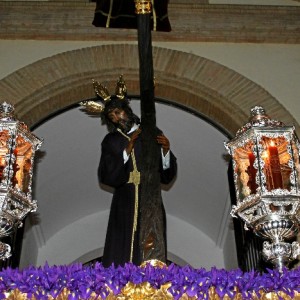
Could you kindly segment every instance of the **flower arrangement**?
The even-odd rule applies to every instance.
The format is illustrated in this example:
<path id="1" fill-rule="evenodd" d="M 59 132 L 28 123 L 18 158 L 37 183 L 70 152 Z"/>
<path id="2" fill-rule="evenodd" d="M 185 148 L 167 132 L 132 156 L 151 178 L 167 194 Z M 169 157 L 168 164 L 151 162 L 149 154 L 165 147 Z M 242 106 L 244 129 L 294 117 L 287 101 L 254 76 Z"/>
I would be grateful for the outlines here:
<path id="1" fill-rule="evenodd" d="M 92 266 L 84 266 L 80 264 L 74 264 L 66 266 L 50 266 L 46 264 L 42 267 L 29 267 L 22 270 L 7 268 L 0 271 L 0 299 L 25 299 L 50 300 L 105 299 L 180 299 L 300 299 L 300 269 L 290 270 L 284 269 L 282 273 L 276 270 L 267 270 L 266 274 L 253 271 L 245 273 L 238 269 L 227 271 L 223 269 L 212 268 L 209 272 L 203 268 L 197 269 L 188 266 L 180 267 L 173 264 L 163 267 L 157 267 L 150 264 L 139 266 L 128 264 L 124 266 L 104 268 L 99 262 Z"/>

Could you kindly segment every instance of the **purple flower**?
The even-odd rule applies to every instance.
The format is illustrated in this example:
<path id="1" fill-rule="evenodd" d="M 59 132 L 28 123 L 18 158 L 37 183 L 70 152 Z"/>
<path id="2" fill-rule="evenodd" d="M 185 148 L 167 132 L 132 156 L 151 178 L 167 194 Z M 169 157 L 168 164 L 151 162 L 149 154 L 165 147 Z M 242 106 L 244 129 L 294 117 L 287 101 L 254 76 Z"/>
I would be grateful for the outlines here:
<path id="1" fill-rule="evenodd" d="M 284 269 L 282 273 L 276 270 L 268 270 L 264 273 L 253 271 L 244 273 L 240 269 L 227 271 L 228 270 L 213 268 L 209 271 L 202 269 L 195 269 L 190 266 L 179 267 L 173 264 L 164 268 L 158 268 L 154 267 L 149 264 L 144 267 L 139 267 L 132 264 L 127 264 L 122 267 L 113 265 L 108 268 L 104 268 L 101 263 L 97 263 L 93 266 L 83 266 L 80 264 L 76 264 L 61 266 L 50 266 L 46 263 L 43 267 L 35 267 L 31 266 L 22 270 L 8 268 L 0 271 L 0 299 L 5 299 L 5 293 L 18 288 L 22 293 L 27 293 L 28 298 L 35 297 L 39 300 L 48 299 L 48 296 L 56 297 L 66 288 L 69 292 L 69 299 L 87 299 L 94 293 L 104 299 L 111 293 L 116 295 L 120 294 L 123 287 L 129 282 L 136 284 L 145 282 L 149 282 L 152 287 L 158 289 L 163 285 L 167 283 L 171 283 L 169 290 L 175 300 L 181 298 L 183 294 L 200 299 L 208 299 L 210 287 L 214 287 L 217 294 L 221 298 L 227 295 L 233 299 L 237 292 L 242 294 L 243 299 L 251 299 L 254 294 L 258 295 L 261 290 L 268 292 L 277 292 L 282 291 L 292 298 L 295 292 L 300 292 L 300 269 L 290 270 Z"/>

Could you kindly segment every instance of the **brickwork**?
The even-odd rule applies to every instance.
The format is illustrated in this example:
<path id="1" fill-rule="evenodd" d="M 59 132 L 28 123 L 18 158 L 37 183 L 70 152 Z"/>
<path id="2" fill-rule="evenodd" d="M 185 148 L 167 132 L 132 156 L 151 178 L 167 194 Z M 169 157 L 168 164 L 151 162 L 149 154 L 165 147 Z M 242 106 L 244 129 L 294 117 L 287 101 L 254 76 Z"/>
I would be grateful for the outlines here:
<path id="1" fill-rule="evenodd" d="M 30 126 L 39 122 L 49 115 L 67 107 L 84 99 L 95 97 L 91 82 L 93 78 L 102 82 L 106 82 L 109 89 L 113 92 L 113 86 L 109 86 L 109 82 L 113 85 L 120 74 L 124 74 L 128 87 L 128 91 L 132 94 L 139 95 L 139 79 L 138 50 L 136 45 L 119 44 L 86 48 L 63 53 L 38 61 L 15 72 L 0 81 L 0 89 L 1 101 L 5 100 L 14 103 L 18 117 Z M 294 124 L 299 133 L 299 125 L 279 102 L 261 87 L 232 70 L 214 62 L 192 54 L 158 47 L 153 47 L 153 53 L 154 67 L 157 84 L 155 94 L 160 97 L 185 106 L 204 115 L 224 128 L 228 133 L 233 134 L 243 125 L 248 118 L 251 107 L 257 104 L 262 105 L 271 116 L 288 124 Z"/>
<path id="2" fill-rule="evenodd" d="M 232 5 L 216 5 L 202 4 L 206 1 L 184 1 L 170 1 L 168 12 L 172 28 L 170 33 L 153 32 L 153 39 L 159 41 L 193 41 L 228 42 L 285 43 L 300 43 L 300 6 L 280 6 Z M 0 38 L 5 39 L 40 39 L 47 40 L 51 39 L 76 40 L 136 40 L 136 30 L 116 29 L 110 29 L 109 35 L 106 28 L 95 28 L 92 24 L 96 4 L 87 0 L 67 1 L 57 1 L 0 1 Z"/>

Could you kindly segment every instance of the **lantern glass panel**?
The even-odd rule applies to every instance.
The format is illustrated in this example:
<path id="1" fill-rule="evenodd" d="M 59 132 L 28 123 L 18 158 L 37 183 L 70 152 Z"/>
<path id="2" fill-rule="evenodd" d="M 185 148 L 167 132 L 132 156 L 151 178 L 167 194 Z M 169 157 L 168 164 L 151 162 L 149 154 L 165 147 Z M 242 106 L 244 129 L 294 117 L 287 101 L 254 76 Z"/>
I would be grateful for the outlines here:
<path id="1" fill-rule="evenodd" d="M 256 178 L 257 170 L 255 162 L 256 158 L 253 150 L 254 148 L 254 144 L 251 140 L 243 146 L 236 148 L 233 156 L 235 163 L 235 174 L 237 174 L 236 181 L 236 186 L 239 192 L 239 201 L 241 201 L 252 194 L 255 194 L 258 186 L 256 182 Z"/>
<path id="2" fill-rule="evenodd" d="M 19 135 L 16 140 L 17 144 L 14 153 L 16 157 L 16 160 L 13 168 L 14 172 L 13 177 L 13 186 L 19 188 L 22 192 L 27 193 L 28 193 L 31 176 L 30 177 L 31 172 L 30 172 L 32 165 L 31 161 L 32 161 L 33 150 L 32 149 L 32 145 L 28 142 L 21 136 Z"/>
<path id="3" fill-rule="evenodd" d="M 291 142 L 293 156 L 293 160 L 295 168 L 296 174 L 295 174 L 296 176 L 295 183 L 298 189 L 300 186 L 300 167 L 299 154 L 299 150 L 297 146 L 297 145 L 293 139 Z"/>
<path id="4" fill-rule="evenodd" d="M 289 165 L 290 159 L 291 161 L 291 156 L 288 151 L 288 147 L 289 143 L 285 138 L 281 136 L 274 138 L 272 137 L 262 136 L 260 143 L 262 147 L 261 157 L 264 163 L 263 172 L 266 179 L 266 188 L 269 192 L 275 189 L 285 189 L 290 191 L 292 186 L 290 177 L 291 175 L 292 169 Z"/>
<path id="5" fill-rule="evenodd" d="M 0 132 L 0 183 L 4 178 L 4 170 L 7 165 L 7 155 L 9 151 L 8 142 L 8 141 L 10 137 L 9 132 L 8 130 L 4 130 Z"/>

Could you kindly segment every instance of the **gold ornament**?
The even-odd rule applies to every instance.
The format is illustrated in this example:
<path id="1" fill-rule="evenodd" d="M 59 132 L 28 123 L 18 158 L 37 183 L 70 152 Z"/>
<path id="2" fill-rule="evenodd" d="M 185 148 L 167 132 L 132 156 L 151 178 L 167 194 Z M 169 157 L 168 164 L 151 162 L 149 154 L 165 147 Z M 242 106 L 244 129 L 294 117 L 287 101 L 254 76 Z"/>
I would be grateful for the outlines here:
<path id="1" fill-rule="evenodd" d="M 142 267 L 146 267 L 149 264 L 154 267 L 162 268 L 166 268 L 168 266 L 165 263 L 159 260 L 155 259 L 151 259 L 151 260 L 144 261 L 140 266 Z"/>
<path id="2" fill-rule="evenodd" d="M 6 299 L 11 300 L 26 300 L 30 298 L 27 298 L 27 294 L 25 293 L 20 292 L 18 289 L 16 289 L 10 292 L 5 293 Z"/>
<path id="3" fill-rule="evenodd" d="M 89 112 L 95 114 L 101 113 L 104 110 L 104 106 L 101 104 L 91 100 L 87 100 L 85 101 L 81 101 L 79 104 L 83 107 Z"/>
<path id="4" fill-rule="evenodd" d="M 158 289 L 151 287 L 150 283 L 146 282 L 139 284 L 134 284 L 130 282 L 122 289 L 121 294 L 114 295 L 111 289 L 107 287 L 110 294 L 104 299 L 109 300 L 173 300 L 173 296 L 167 290 L 172 286 L 171 282 L 163 285 Z M 286 300 L 300 300 L 300 294 L 296 290 L 293 297 L 288 296 L 287 294 L 281 291 L 275 292 L 264 292 L 262 289 L 258 294 L 249 291 L 249 294 L 253 300 L 277 300 L 281 299 Z M 233 297 L 229 297 L 227 294 L 221 297 L 216 293 L 216 287 L 210 287 L 207 300 L 243 300 L 242 294 L 238 292 L 236 287 L 237 294 Z M 5 299 L 12 300 L 36 300 L 35 296 L 30 297 L 26 294 L 17 289 L 5 293 Z M 48 300 L 68 300 L 71 293 L 68 289 L 64 288 L 62 292 L 55 298 L 49 295 L 44 296 L 48 296 Z M 105 300 L 94 292 L 92 292 L 88 299 L 84 299 L 80 298 L 80 300 Z M 191 297 L 184 293 L 180 298 L 180 300 L 198 300 L 197 296 Z"/>
<path id="5" fill-rule="evenodd" d="M 135 13 L 138 14 L 150 14 L 152 10 L 152 6 L 151 1 L 139 0 L 135 0 Z"/>
<path id="6" fill-rule="evenodd" d="M 164 285 L 158 290 L 152 287 L 151 287 L 150 283 L 146 282 L 139 284 L 128 283 L 122 290 L 121 297 L 123 296 L 123 298 L 116 298 L 119 300 L 119 299 L 130 300 L 154 300 L 152 299 L 161 300 L 169 300 L 173 299 L 172 295 L 167 291 L 168 289 L 171 285 L 170 283 Z"/>
<path id="7" fill-rule="evenodd" d="M 120 74 L 119 79 L 117 82 L 115 92 L 116 96 L 120 99 L 124 99 L 127 93 L 127 89 L 126 84 L 124 80 L 123 75 L 121 75 Z"/>
<path id="8" fill-rule="evenodd" d="M 93 79 L 92 79 L 94 90 L 96 94 L 97 95 L 105 101 L 103 102 L 109 101 L 111 96 L 108 91 L 108 90 L 104 85 Z"/>

